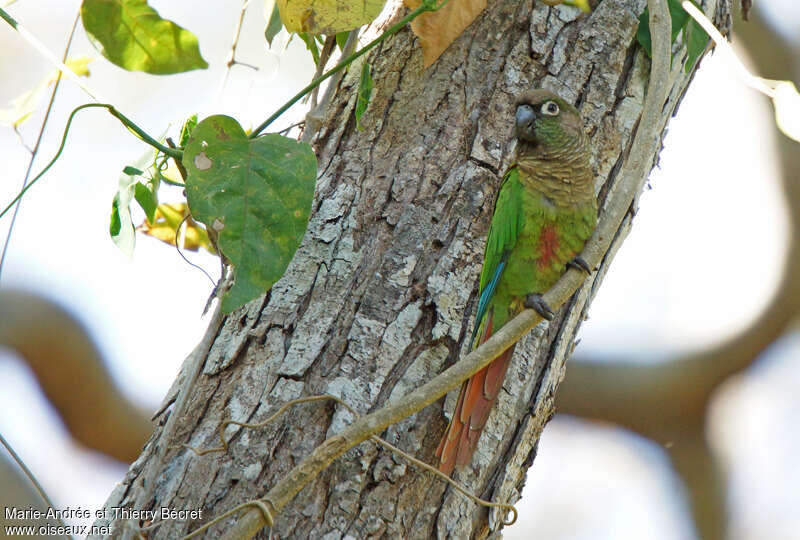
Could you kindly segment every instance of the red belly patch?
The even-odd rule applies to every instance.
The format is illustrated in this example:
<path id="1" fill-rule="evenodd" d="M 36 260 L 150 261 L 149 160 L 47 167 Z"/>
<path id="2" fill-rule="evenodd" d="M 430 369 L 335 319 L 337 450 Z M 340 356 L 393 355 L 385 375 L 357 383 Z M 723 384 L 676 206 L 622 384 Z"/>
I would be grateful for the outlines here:
<path id="1" fill-rule="evenodd" d="M 560 246 L 560 242 L 559 235 L 554 225 L 547 225 L 541 228 L 538 249 L 538 258 L 537 263 L 540 269 L 552 266 L 558 250 Z"/>

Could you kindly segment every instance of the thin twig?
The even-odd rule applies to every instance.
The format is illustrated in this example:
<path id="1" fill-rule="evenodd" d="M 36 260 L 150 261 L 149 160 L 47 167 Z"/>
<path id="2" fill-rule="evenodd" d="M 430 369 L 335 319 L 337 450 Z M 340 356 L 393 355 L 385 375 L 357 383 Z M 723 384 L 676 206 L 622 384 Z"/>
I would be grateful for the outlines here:
<path id="1" fill-rule="evenodd" d="M 98 103 L 90 103 L 76 107 L 72 112 L 68 118 L 62 138 L 61 143 L 55 155 L 39 174 L 35 176 L 0 213 L 1 219 L 43 175 L 48 171 L 61 155 L 65 146 L 67 137 L 73 120 L 77 112 L 84 109 L 91 108 L 106 108 L 110 114 L 118 119 L 141 140 L 146 143 L 172 158 L 178 160 L 182 158 L 183 152 L 179 150 L 167 147 L 158 142 L 110 104 Z"/>
<path id="2" fill-rule="evenodd" d="M 292 129 L 300 126 L 305 124 L 305 120 L 302 120 L 290 125 L 283 129 L 277 132 L 278 134 L 282 135 L 286 135 Z"/>
<path id="3" fill-rule="evenodd" d="M 391 404 L 358 419 L 338 434 L 327 439 L 272 487 L 262 499 L 276 514 L 309 482 L 343 453 L 375 434 L 429 405 L 487 365 L 530 331 L 542 318 L 534 310 L 526 309 L 475 350 L 436 377 Z M 670 70 L 670 21 L 666 0 L 648 0 L 652 41 L 652 61 L 649 82 L 642 115 L 628 158 L 623 165 L 619 181 L 608 195 L 606 208 L 599 225 L 582 254 L 582 258 L 593 267 L 600 263 L 628 212 L 636 195 L 643 187 L 653 163 L 652 158 L 660 141 L 661 111 L 669 91 L 668 78 Z M 585 275 L 580 271 L 571 269 L 544 296 L 545 302 L 554 308 L 559 307 L 573 295 L 585 280 Z M 266 522 L 260 512 L 250 510 L 220 537 L 226 540 L 250 538 L 262 528 Z"/>
<path id="4" fill-rule="evenodd" d="M 52 501 L 47 494 L 30 469 L 26 465 L 19 455 L 16 453 L 12 447 L 0 433 L 0 443 L 4 447 L 15 462 L 22 470 L 27 479 L 31 483 L 38 494 L 44 501 L 49 509 L 53 509 L 56 508 Z M 60 526 L 64 527 L 65 530 L 68 530 L 60 515 L 56 514 L 55 516 Z"/>
<path id="5" fill-rule="evenodd" d="M 59 71 L 56 78 L 45 112 L 34 147 L 28 150 L 31 154 L 25 175 L 22 183 L 21 190 L 25 190 L 29 180 L 32 170 L 54 103 L 60 85 L 61 77 L 61 71 Z M 2 278 L 2 273 L 8 248 L 21 203 L 19 199 L 16 203 L 0 258 L 0 281 Z M 62 57 L 62 62 L 66 62 L 80 16 L 80 10 L 77 11 Z M 14 131 L 19 135 L 19 133 L 15 127 Z"/>
<path id="6" fill-rule="evenodd" d="M 516 509 L 513 505 L 505 503 L 497 503 L 479 498 L 471 493 L 460 484 L 434 467 L 414 457 L 374 434 L 371 439 L 377 443 L 400 455 L 415 465 L 438 477 L 450 485 L 460 493 L 478 505 L 493 508 L 499 508 L 504 510 L 512 516 L 510 519 L 504 518 L 503 525 L 508 526 L 512 525 L 517 521 L 518 513 Z"/>
<path id="7" fill-rule="evenodd" d="M 260 500 L 252 500 L 241 504 L 230 510 L 225 512 L 182 538 L 179 540 L 188 540 L 198 535 L 217 523 L 247 507 L 255 507 L 258 512 L 260 512 L 264 520 L 268 527 L 273 527 L 274 521 L 272 511 L 267 503 Z"/>
<path id="8" fill-rule="evenodd" d="M 231 70 L 234 65 L 239 64 L 235 59 L 235 55 L 239 40 L 246 10 L 249 4 L 249 0 L 243 0 L 238 20 L 234 32 L 233 40 L 231 46 L 230 52 L 226 60 L 224 73 L 219 85 L 216 97 L 217 103 L 221 98 L 222 94 L 227 83 Z M 245 64 L 244 64 L 257 70 L 259 68 Z"/>
<path id="9" fill-rule="evenodd" d="M 262 422 L 254 423 L 246 423 L 233 420 L 227 420 L 221 423 L 218 429 L 218 435 L 221 442 L 220 446 L 202 450 L 196 448 L 185 443 L 173 446 L 173 448 L 185 448 L 192 451 L 196 456 L 202 456 L 210 453 L 225 452 L 228 450 L 228 443 L 224 437 L 224 432 L 228 425 L 235 425 L 250 429 L 258 429 L 264 427 L 278 418 L 287 410 L 295 405 L 311 402 L 334 400 L 341 403 L 352 412 L 357 415 L 349 406 L 334 396 L 328 395 L 315 395 L 286 402 L 274 413 Z"/>
<path id="10" fill-rule="evenodd" d="M 192 451 L 195 455 L 200 456 L 217 452 L 227 452 L 229 443 L 224 438 L 225 429 L 230 425 L 234 425 L 250 429 L 259 429 L 273 422 L 292 406 L 304 403 L 331 400 L 339 404 L 349 411 L 357 420 L 360 416 L 356 410 L 341 399 L 335 396 L 325 394 L 300 398 L 286 402 L 274 413 L 262 422 L 254 423 L 248 423 L 231 420 L 227 420 L 221 423 L 218 429 L 218 435 L 221 442 L 221 446 L 201 450 L 185 443 L 178 446 Z M 479 505 L 494 508 L 500 508 L 512 514 L 512 517 L 503 523 L 508 526 L 516 522 L 518 515 L 514 506 L 509 504 L 492 502 L 481 499 L 470 492 L 451 478 L 432 466 L 414 457 L 376 435 L 372 435 L 369 439 L 378 444 L 403 457 L 418 467 L 436 476 L 450 485 L 460 493 Z M 189 535 L 185 539 L 197 534 L 199 530 Z M 201 529 L 204 530 L 209 524 L 208 524 Z M 228 511 L 223 515 L 229 515 Z"/>
<path id="11" fill-rule="evenodd" d="M 96 102 L 107 101 L 99 98 L 99 94 L 93 90 L 75 73 L 47 49 L 48 48 L 31 33 L 8 14 L 4 9 L 0 8 L 0 17 L 19 33 L 21 37 L 33 47 L 62 73 L 80 88 Z"/>
<path id="12" fill-rule="evenodd" d="M 199 265 L 192 262 L 185 256 L 181 250 L 179 243 L 179 238 L 181 229 L 190 217 L 190 214 L 187 213 L 180 222 L 175 232 L 174 243 L 176 250 L 181 258 L 189 265 L 201 271 L 210 281 L 213 287 L 216 287 L 217 283 L 204 268 Z M 184 235 L 184 241 L 185 239 L 185 233 Z"/>
<path id="13" fill-rule="evenodd" d="M 336 45 L 336 35 L 328 35 L 325 40 L 322 51 L 320 52 L 318 64 L 315 72 L 312 78 L 312 80 L 321 76 L 333 52 Z M 317 85 L 311 92 L 309 100 L 309 107 L 312 109 L 317 106 L 317 99 L 319 88 Z"/>
<path id="14" fill-rule="evenodd" d="M 336 74 L 328 84 L 322 98 L 317 106 L 310 109 L 306 115 L 304 128 L 300 140 L 309 143 L 318 130 L 321 123 L 324 112 L 332 98 L 344 74 L 343 71 Z M 339 63 L 345 62 L 355 49 L 358 39 L 360 28 L 357 28 L 350 31 L 347 39 L 342 51 Z"/>

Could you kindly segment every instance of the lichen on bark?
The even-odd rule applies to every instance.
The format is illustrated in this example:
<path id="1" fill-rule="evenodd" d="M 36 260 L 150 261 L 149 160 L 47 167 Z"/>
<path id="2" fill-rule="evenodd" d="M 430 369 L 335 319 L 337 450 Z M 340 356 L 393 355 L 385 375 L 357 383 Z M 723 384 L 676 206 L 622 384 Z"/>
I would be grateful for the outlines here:
<path id="1" fill-rule="evenodd" d="M 217 427 L 225 418 L 247 423 L 263 420 L 289 399 L 325 393 L 336 395 L 364 415 L 434 376 L 465 353 L 477 298 L 477 281 L 488 224 L 502 173 L 513 158 L 512 120 L 514 96 L 535 85 L 555 90 L 580 108 L 592 143 L 597 193 L 603 202 L 632 143 L 646 90 L 649 61 L 635 42 L 635 29 L 646 0 L 602 0 L 588 17 L 569 7 L 511 0 L 494 2 L 430 68 L 424 69 L 414 35 L 404 30 L 368 54 L 375 86 L 369 109 L 361 120 L 364 130 L 356 130 L 353 117 L 359 69 L 343 77 L 315 143 L 321 172 L 307 234 L 286 273 L 267 295 L 225 318 L 214 332 L 176 429 L 157 431 L 106 506 L 202 508 L 203 520 L 165 522 L 151 532 L 153 538 L 176 538 L 237 504 L 262 495 L 326 437 L 337 433 L 354 418 L 348 411 L 329 403 L 301 404 L 259 431 L 227 426 L 228 452 L 198 456 L 178 444 L 204 448 L 218 446 Z M 280 538 L 482 537 L 498 529 L 501 516 L 473 504 L 430 475 L 368 441 L 352 449 L 308 485 L 277 517 L 274 533 Z M 457 477 L 479 496 L 512 503 L 517 501 L 541 431 L 553 413 L 554 395 L 590 299 L 611 260 L 610 255 L 551 323 L 539 325 L 517 348 L 504 385 L 471 465 Z M 429 463 L 453 406 L 451 396 L 394 425 L 383 434 L 388 441 Z M 661 133 L 689 83 L 676 48 L 670 97 L 663 110 Z M 708 0 L 705 12 L 718 14 L 729 8 L 727 0 Z M 623 224 L 610 253 L 615 251 L 630 226 L 630 217 Z M 233 518 L 213 527 L 208 537 L 216 537 Z M 187 361 L 181 381 L 193 380 Z"/>

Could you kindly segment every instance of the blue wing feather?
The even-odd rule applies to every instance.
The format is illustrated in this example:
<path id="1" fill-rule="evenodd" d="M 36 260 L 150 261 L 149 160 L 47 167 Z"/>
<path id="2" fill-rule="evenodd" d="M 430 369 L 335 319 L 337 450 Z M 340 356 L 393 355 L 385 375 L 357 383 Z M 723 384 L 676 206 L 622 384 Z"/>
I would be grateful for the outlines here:
<path id="1" fill-rule="evenodd" d="M 479 300 L 473 333 L 472 334 L 470 347 L 474 349 L 475 343 L 475 339 L 481 326 L 481 323 L 488 309 L 489 303 L 494 294 L 495 290 L 506 264 L 506 260 L 502 260 L 497 266 L 494 275 L 482 291 Z"/>
<path id="2" fill-rule="evenodd" d="M 487 239 L 479 288 L 480 296 L 472 337 L 472 347 L 482 326 L 501 277 L 506 266 L 508 255 L 515 246 L 523 224 L 521 212 L 521 192 L 522 188 L 519 178 L 519 170 L 515 167 L 511 167 L 505 175 L 496 203 Z"/>

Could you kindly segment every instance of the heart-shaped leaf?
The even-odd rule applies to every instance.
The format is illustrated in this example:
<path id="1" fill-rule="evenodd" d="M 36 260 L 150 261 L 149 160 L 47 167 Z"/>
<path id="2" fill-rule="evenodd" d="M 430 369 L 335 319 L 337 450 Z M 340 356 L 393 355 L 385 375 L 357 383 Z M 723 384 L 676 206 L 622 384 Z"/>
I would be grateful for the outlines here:
<path id="1" fill-rule="evenodd" d="M 192 131 L 182 159 L 188 174 L 186 185 L 187 200 L 193 217 L 217 233 L 219 250 L 234 264 L 235 284 L 222 299 L 222 312 L 230 312 L 268 290 L 284 273 L 303 237 L 307 226 L 316 178 L 316 159 L 310 145 L 273 133 L 250 140 L 236 120 L 223 114 L 203 119 Z"/>

